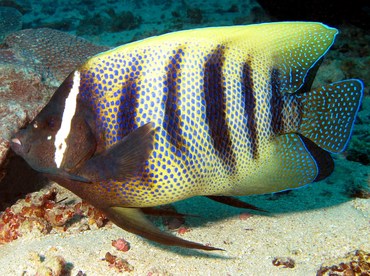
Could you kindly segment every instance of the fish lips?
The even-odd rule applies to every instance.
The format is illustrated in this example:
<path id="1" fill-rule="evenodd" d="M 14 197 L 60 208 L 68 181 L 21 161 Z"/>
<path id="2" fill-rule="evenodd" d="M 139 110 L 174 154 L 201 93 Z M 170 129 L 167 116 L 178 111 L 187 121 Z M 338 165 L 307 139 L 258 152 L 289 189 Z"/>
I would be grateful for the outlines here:
<path id="1" fill-rule="evenodd" d="M 25 140 L 22 134 L 22 131 L 19 131 L 18 133 L 11 138 L 10 145 L 13 151 L 17 154 L 23 157 L 24 156 L 30 151 L 31 145 L 25 141 Z"/>

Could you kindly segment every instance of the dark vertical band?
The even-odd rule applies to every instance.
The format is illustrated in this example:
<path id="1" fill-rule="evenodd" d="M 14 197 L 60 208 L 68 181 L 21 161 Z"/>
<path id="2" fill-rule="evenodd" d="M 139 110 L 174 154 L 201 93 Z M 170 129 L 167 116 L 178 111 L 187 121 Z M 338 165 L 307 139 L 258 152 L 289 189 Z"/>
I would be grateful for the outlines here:
<path id="1" fill-rule="evenodd" d="M 140 74 L 141 72 L 139 64 L 137 57 L 133 56 L 131 61 L 127 63 L 126 74 L 124 77 L 124 81 L 121 90 L 116 93 L 121 94 L 120 101 L 120 106 L 119 111 L 117 115 L 117 119 L 119 120 L 119 132 L 123 137 L 134 130 L 137 126 L 136 121 L 138 107 L 139 97 L 139 92 Z"/>
<path id="2" fill-rule="evenodd" d="M 181 96 L 180 87 L 181 80 L 180 76 L 181 72 L 181 64 L 184 53 L 181 48 L 174 52 L 165 68 L 166 74 L 166 78 L 164 84 L 163 102 L 165 106 L 165 113 L 163 123 L 164 128 L 168 134 L 167 138 L 174 147 L 172 150 L 174 152 L 178 155 L 185 151 L 185 139 L 182 135 L 181 122 L 180 97 Z"/>
<path id="3" fill-rule="evenodd" d="M 284 116 L 282 115 L 283 103 L 280 91 L 280 83 L 279 72 L 278 70 L 273 68 L 271 71 L 269 87 L 271 92 L 270 105 L 270 107 L 269 105 L 271 117 L 270 124 L 270 128 L 274 134 L 276 134 L 281 133 L 281 129 L 282 131 L 284 127 L 284 121 L 283 123 Z"/>
<path id="4" fill-rule="evenodd" d="M 126 81 L 122 88 L 121 94 L 122 93 L 119 111 L 120 119 L 120 124 L 119 128 L 122 133 L 123 138 L 125 136 L 137 127 L 135 117 L 136 119 L 137 114 L 136 114 L 138 106 L 137 83 L 135 82 L 139 79 L 136 78 L 131 80 Z"/>
<path id="5" fill-rule="evenodd" d="M 209 55 L 204 67 L 204 98 L 206 106 L 206 117 L 209 128 L 209 132 L 214 147 L 221 158 L 231 170 L 234 170 L 236 163 L 235 155 L 234 154 L 230 135 L 230 130 L 226 118 L 226 89 L 224 83 L 224 79 L 222 70 L 224 61 L 224 50 L 223 46 L 219 46 Z"/>
<path id="6" fill-rule="evenodd" d="M 246 63 L 243 64 L 242 73 L 241 85 L 242 89 L 242 94 L 244 101 L 244 112 L 247 122 L 247 131 L 248 131 L 251 143 L 251 154 L 253 159 L 258 159 L 258 143 L 257 128 L 257 124 L 255 115 L 256 109 L 256 98 L 254 92 L 254 85 L 252 75 L 252 69 L 247 61 Z"/>

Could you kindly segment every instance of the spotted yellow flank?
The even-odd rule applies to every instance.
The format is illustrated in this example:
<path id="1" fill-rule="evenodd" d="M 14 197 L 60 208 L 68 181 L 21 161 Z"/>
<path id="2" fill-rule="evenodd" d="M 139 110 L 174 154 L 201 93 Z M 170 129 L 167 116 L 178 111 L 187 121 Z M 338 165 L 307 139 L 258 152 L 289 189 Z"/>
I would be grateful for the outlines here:
<path id="1" fill-rule="evenodd" d="M 119 47 L 96 56 L 83 65 L 80 69 L 85 88 L 85 97 L 95 105 L 98 116 L 97 120 L 104 132 L 104 138 L 107 146 L 115 143 L 137 127 L 152 122 L 157 127 L 154 144 L 154 149 L 148 160 L 143 174 L 125 183 L 112 181 L 101 185 L 103 189 L 122 198 L 130 206 L 151 206 L 170 202 L 196 195 L 243 195 L 273 192 L 288 188 L 294 188 L 314 181 L 318 173 L 316 162 L 297 135 L 282 136 L 284 130 L 298 133 L 302 117 L 298 100 L 288 96 L 302 88 L 308 72 L 325 53 L 334 41 L 337 30 L 318 23 L 284 23 L 199 29 L 168 34 L 143 40 Z M 360 91 L 360 84 L 351 82 L 351 92 Z M 333 151 L 340 151 L 348 138 L 342 137 L 340 147 Z M 275 114 L 272 108 L 280 109 L 280 114 Z M 357 111 L 357 106 L 352 106 L 352 112 Z M 273 97 L 282 97 L 274 102 Z M 279 121 L 278 116 L 285 120 Z"/>

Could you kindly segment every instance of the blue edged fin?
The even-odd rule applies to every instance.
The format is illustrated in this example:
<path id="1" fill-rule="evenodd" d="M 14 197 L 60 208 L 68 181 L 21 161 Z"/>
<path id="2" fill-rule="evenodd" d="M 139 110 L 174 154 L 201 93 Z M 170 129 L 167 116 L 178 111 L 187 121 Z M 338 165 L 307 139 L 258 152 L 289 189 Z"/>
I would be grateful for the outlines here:
<path id="1" fill-rule="evenodd" d="M 274 188 L 268 192 L 273 192 L 300 187 L 315 180 L 319 172 L 318 163 L 312 155 L 304 142 L 298 134 L 291 133 L 278 136 L 274 141 L 275 152 L 269 160 L 271 168 L 269 172 L 268 180 L 270 188 Z"/>
<path id="2" fill-rule="evenodd" d="M 333 161 L 329 153 L 318 146 L 308 139 L 297 133 L 287 133 L 289 134 L 278 135 L 272 142 L 273 150 L 267 159 L 268 161 L 261 164 L 261 165 L 266 173 L 264 176 L 263 181 L 259 182 L 259 193 L 266 193 L 277 192 L 290 189 L 298 188 L 315 181 L 318 181 L 330 175 L 334 168 Z"/>
<path id="3" fill-rule="evenodd" d="M 299 134 L 286 134 L 277 137 L 275 142 L 276 144 L 276 175 L 275 177 L 283 183 L 289 183 L 289 187 L 280 187 L 283 189 L 297 188 L 308 183 L 319 181 L 329 176 L 332 172 L 334 168 L 334 163 L 330 153 L 322 149 L 309 139 Z"/>
<path id="4" fill-rule="evenodd" d="M 333 44 L 338 33 L 338 30 L 323 24 L 314 22 L 306 22 L 302 24 L 291 24 L 291 30 L 281 28 L 280 30 L 276 29 L 276 35 L 280 35 L 282 37 L 286 37 L 285 34 L 279 32 L 295 31 L 290 36 L 283 41 L 279 41 L 279 45 L 271 45 L 270 48 L 274 55 L 275 62 L 274 67 L 279 72 L 280 84 L 280 91 L 282 94 L 287 93 L 294 93 L 299 91 L 305 86 L 310 83 L 309 77 L 314 75 L 322 58 Z M 287 22 L 276 23 L 279 24 L 285 25 Z"/>
<path id="5" fill-rule="evenodd" d="M 323 149 L 332 153 L 338 153 L 343 151 L 346 147 L 350 138 L 355 119 L 359 109 L 363 95 L 363 85 L 360 80 L 352 79 L 333 83 L 307 93 L 298 94 L 297 97 L 301 104 L 302 110 L 302 119 L 299 129 L 299 133 L 313 142 Z"/>
<path id="6" fill-rule="evenodd" d="M 299 137 L 304 144 L 306 149 L 316 164 L 316 167 L 317 171 L 315 179 L 312 181 L 316 182 L 321 180 L 327 177 L 333 172 L 334 168 L 334 162 L 329 152 L 326 151 L 322 149 L 310 140 L 301 135 Z"/>

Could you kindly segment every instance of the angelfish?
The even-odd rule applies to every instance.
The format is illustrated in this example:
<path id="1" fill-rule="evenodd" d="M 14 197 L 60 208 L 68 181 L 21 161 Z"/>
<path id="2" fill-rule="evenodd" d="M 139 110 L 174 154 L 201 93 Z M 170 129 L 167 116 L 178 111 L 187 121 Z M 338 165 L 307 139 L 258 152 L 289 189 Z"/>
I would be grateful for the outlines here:
<path id="1" fill-rule="evenodd" d="M 49 102 L 31 123 L 12 137 L 12 149 L 26 160 L 33 169 L 41 172 L 101 210 L 116 224 L 126 230 L 163 244 L 213 251 L 217 248 L 185 240 L 160 230 L 147 219 L 145 214 L 160 214 L 154 207 L 196 196 L 205 196 L 220 202 L 239 207 L 250 206 L 231 196 L 268 193 L 300 187 L 306 184 L 324 179 L 332 173 L 334 164 L 330 154 L 342 152 L 346 148 L 363 95 L 363 83 L 356 79 L 343 80 L 311 90 L 311 86 L 318 68 L 325 54 L 334 42 L 337 30 L 321 23 L 309 22 L 282 22 L 242 26 L 205 28 L 171 33 L 134 42 L 96 55 L 71 73 L 56 91 Z"/>

